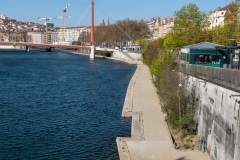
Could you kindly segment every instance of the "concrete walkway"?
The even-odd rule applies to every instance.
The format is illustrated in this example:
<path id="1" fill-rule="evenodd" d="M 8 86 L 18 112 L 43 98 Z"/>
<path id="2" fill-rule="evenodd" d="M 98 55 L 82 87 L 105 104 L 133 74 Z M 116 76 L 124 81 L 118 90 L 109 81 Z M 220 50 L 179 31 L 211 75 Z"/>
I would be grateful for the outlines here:
<path id="1" fill-rule="evenodd" d="M 127 118 L 131 118 L 132 120 L 131 137 L 119 137 L 116 139 L 119 155 L 120 160 L 209 160 L 207 154 L 199 151 L 178 151 L 174 149 L 170 134 L 162 112 L 161 111 L 160 103 L 153 84 L 151 75 L 147 66 L 140 64 L 131 81 L 128 88 L 124 106 L 123 105 L 122 117 Z"/>

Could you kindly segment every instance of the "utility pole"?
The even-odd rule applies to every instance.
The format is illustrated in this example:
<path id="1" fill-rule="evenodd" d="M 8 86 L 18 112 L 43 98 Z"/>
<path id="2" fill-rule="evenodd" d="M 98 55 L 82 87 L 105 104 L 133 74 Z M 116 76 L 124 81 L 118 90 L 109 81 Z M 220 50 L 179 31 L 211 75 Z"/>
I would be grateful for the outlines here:
<path id="1" fill-rule="evenodd" d="M 94 43 L 94 0 L 92 0 L 91 4 L 92 6 L 91 22 L 91 38 L 90 42 L 91 48 L 90 59 L 94 59 L 95 55 L 94 52 L 95 48 Z"/>

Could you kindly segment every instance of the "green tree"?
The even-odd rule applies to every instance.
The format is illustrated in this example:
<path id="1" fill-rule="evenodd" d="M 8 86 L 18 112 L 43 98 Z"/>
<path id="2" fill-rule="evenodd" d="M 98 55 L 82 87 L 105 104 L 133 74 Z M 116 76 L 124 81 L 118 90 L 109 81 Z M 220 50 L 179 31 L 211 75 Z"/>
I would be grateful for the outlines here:
<path id="1" fill-rule="evenodd" d="M 139 21 L 127 19 L 123 20 L 116 21 L 114 24 L 107 23 L 109 24 L 106 26 L 104 21 L 101 25 L 95 27 L 95 41 L 96 45 L 104 46 L 109 47 L 119 46 L 121 47 L 128 44 L 128 42 L 132 42 L 132 44 L 136 44 L 134 43 L 139 39 L 144 39 L 149 37 L 150 35 L 150 31 L 147 25 L 143 20 Z"/>
<path id="2" fill-rule="evenodd" d="M 86 45 L 90 43 L 90 33 L 88 32 L 82 32 L 79 36 L 78 40 L 80 45 Z"/>
<path id="3" fill-rule="evenodd" d="M 161 48 L 161 47 L 158 42 L 157 40 L 156 40 L 152 42 L 148 44 L 148 45 L 144 51 L 142 52 L 143 56 L 142 54 L 144 62 L 145 63 L 150 66 L 151 66 L 152 63 L 157 57 Z"/>
<path id="4" fill-rule="evenodd" d="M 204 39 L 203 35 L 204 29 L 207 25 L 206 16 L 204 13 L 200 12 L 198 7 L 194 4 L 191 3 L 182 7 L 180 10 L 175 13 L 175 24 L 170 35 L 167 36 L 167 40 L 165 43 L 166 46 L 177 47 L 175 46 L 181 47 L 183 46 L 200 42 Z"/>

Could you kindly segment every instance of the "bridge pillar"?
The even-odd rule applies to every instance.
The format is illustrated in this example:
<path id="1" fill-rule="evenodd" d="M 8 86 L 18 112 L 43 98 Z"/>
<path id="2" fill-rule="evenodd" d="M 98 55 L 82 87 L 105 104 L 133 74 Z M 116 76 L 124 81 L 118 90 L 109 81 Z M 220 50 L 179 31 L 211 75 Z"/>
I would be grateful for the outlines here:
<path id="1" fill-rule="evenodd" d="M 54 50 L 54 48 L 52 47 L 48 48 L 46 48 L 44 49 L 48 52 L 53 52 Z"/>
<path id="2" fill-rule="evenodd" d="M 94 59 L 95 57 L 95 46 L 94 45 L 89 48 L 91 48 L 90 55 L 90 59 Z"/>
<path id="3" fill-rule="evenodd" d="M 90 59 L 94 59 L 95 55 L 94 50 L 95 52 L 94 39 L 94 0 L 92 0 L 92 8 L 91 23 L 91 35 L 90 44 L 91 46 Z"/>
<path id="4" fill-rule="evenodd" d="M 28 46 L 26 46 L 26 52 L 30 52 L 30 47 Z"/>

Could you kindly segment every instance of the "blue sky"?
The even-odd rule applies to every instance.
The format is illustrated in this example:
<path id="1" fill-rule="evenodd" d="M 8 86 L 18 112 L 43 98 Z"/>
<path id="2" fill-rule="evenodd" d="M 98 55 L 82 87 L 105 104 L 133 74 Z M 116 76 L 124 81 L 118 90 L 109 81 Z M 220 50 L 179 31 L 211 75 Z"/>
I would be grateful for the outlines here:
<path id="1" fill-rule="evenodd" d="M 127 18 L 134 20 L 140 20 L 142 19 L 148 21 L 152 18 L 155 17 L 165 18 L 170 17 L 174 17 L 174 13 L 179 10 L 185 5 L 192 3 L 196 4 L 199 8 L 199 10 L 205 13 L 216 10 L 217 7 L 223 7 L 234 1 L 232 0 L 95 0 L 95 24 L 97 25 L 101 23 L 104 19 L 106 23 L 109 17 L 110 23 L 113 23 L 118 20 L 123 20 Z M 55 17 L 62 16 L 62 10 L 67 4 L 71 4 L 67 9 L 67 15 L 72 17 L 65 19 L 65 27 L 90 26 L 91 4 L 91 0 L 1 0 L 0 9 L 0 13 L 8 16 L 9 18 L 27 22 L 36 22 L 42 24 L 44 23 L 44 20 L 40 21 L 36 18 L 41 17 Z M 48 22 L 56 24 L 54 25 L 62 28 L 63 21 L 62 19 L 52 19 Z"/>

